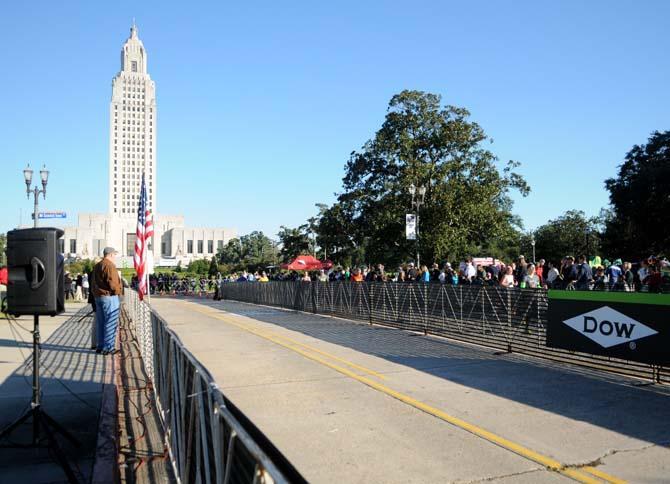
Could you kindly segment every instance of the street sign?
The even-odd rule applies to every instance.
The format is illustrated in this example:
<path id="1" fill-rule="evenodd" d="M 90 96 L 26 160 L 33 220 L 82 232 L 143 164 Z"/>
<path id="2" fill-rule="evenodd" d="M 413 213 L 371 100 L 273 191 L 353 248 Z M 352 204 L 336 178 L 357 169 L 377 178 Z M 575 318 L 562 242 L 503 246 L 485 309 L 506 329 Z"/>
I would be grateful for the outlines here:
<path id="1" fill-rule="evenodd" d="M 47 211 L 43 212 L 38 212 L 38 219 L 47 219 L 62 218 L 66 218 L 66 212 L 60 211 Z M 32 219 L 34 219 L 34 214 L 32 214 Z"/>
<path id="2" fill-rule="evenodd" d="M 416 214 L 406 214 L 406 240 L 416 240 Z"/>

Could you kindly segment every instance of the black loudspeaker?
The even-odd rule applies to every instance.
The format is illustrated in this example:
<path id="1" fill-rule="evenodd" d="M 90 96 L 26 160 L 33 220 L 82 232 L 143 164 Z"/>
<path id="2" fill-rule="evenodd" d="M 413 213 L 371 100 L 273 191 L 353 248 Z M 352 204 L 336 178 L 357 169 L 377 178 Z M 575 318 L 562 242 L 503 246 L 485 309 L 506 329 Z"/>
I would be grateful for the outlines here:
<path id="1" fill-rule="evenodd" d="M 7 233 L 7 258 L 8 272 L 7 301 L 8 313 L 16 315 L 55 315 L 64 311 L 64 263 L 63 256 L 58 251 L 58 239 L 64 235 L 63 230 L 54 228 L 33 228 L 29 229 L 14 230 Z"/>

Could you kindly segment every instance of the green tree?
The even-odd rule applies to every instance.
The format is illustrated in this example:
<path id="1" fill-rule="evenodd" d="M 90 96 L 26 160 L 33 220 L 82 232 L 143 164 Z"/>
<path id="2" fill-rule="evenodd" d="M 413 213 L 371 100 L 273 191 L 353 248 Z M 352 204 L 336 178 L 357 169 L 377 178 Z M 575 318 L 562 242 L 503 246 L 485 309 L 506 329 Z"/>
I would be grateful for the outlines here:
<path id="1" fill-rule="evenodd" d="M 276 263 L 278 258 L 278 251 L 275 242 L 260 231 L 255 231 L 238 238 L 232 239 L 221 249 L 217 255 L 220 263 L 237 270 L 260 270 L 268 266 Z"/>
<path id="2" fill-rule="evenodd" d="M 634 260 L 642 256 L 661 253 L 667 254 L 670 247 L 670 226 L 667 222 L 670 211 L 670 137 L 670 131 L 661 132 L 655 131 L 645 145 L 635 145 L 627 154 L 624 162 L 620 167 L 616 178 L 607 179 L 604 184 L 609 192 L 611 209 L 605 223 L 604 246 L 608 253 L 614 256 Z"/>
<path id="3" fill-rule="evenodd" d="M 534 233 L 536 244 L 536 259 L 542 258 L 557 263 L 567 255 L 577 256 L 583 254 L 589 257 L 600 254 L 600 229 L 598 217 L 587 218 L 583 211 L 571 210 L 556 219 L 552 220 L 541 226 Z M 526 235 L 525 254 L 529 261 L 530 245 Z"/>
<path id="4" fill-rule="evenodd" d="M 5 251 L 6 249 L 6 234 L 2 233 L 4 234 L 0 234 L 0 266 L 5 265 L 7 264 Z"/>
<path id="5" fill-rule="evenodd" d="M 319 248 L 319 257 L 325 259 L 329 259 L 338 264 L 346 265 L 357 264 L 364 261 L 357 250 L 355 235 L 356 231 L 353 226 L 352 221 L 352 214 L 343 203 L 338 202 L 329 207 L 324 204 L 316 204 L 319 211 L 314 224 L 314 230 L 316 234 L 316 241 Z"/>
<path id="6" fill-rule="evenodd" d="M 208 271 L 208 275 L 211 277 L 212 276 L 216 276 L 219 271 L 219 270 L 216 257 L 212 257 L 209 267 Z"/>
<path id="7" fill-rule="evenodd" d="M 190 261 L 187 271 L 199 275 L 207 275 L 210 265 L 209 261 L 205 259 L 200 259 L 196 260 Z"/>
<path id="8" fill-rule="evenodd" d="M 281 226 L 278 235 L 279 241 L 282 247 L 280 251 L 280 256 L 283 262 L 287 262 L 302 254 L 309 254 L 311 247 L 309 237 L 309 224 L 303 224 L 296 228 L 292 228 Z"/>
<path id="9" fill-rule="evenodd" d="M 411 198 L 408 189 L 411 184 L 426 187 L 425 200 L 420 212 L 421 254 L 424 261 L 458 258 L 470 253 L 479 254 L 487 253 L 496 239 L 513 237 L 519 221 L 512 213 L 511 190 L 518 190 L 524 197 L 530 190 L 522 176 L 513 171 L 519 164 L 509 160 L 501 171 L 496 166 L 498 159 L 484 145 L 489 139 L 479 125 L 469 119 L 470 113 L 464 108 L 441 105 L 441 96 L 417 91 L 403 91 L 391 99 L 384 123 L 374 137 L 364 145 L 361 151 L 352 154 L 345 168 L 344 186 L 338 200 L 349 220 L 347 227 L 356 247 L 365 251 L 365 257 L 373 261 L 397 262 L 415 253 L 415 242 L 405 240 L 404 232 L 405 214 L 411 211 Z"/>
<path id="10" fill-rule="evenodd" d="M 234 266 L 240 264 L 243 258 L 243 249 L 239 238 L 233 238 L 228 241 L 218 253 L 217 256 L 220 263 Z"/>

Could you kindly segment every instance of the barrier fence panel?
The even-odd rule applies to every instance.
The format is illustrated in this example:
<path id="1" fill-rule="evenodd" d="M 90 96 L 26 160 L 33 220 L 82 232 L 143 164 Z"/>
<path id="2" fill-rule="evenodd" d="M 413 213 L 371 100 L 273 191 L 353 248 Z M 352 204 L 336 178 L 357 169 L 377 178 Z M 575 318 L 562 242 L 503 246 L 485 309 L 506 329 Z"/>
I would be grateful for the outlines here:
<path id="1" fill-rule="evenodd" d="M 490 286 L 379 282 L 333 282 L 271 281 L 266 283 L 226 283 L 222 285 L 222 297 L 226 299 L 334 316 L 446 337 L 493 348 L 502 352 L 514 352 L 556 361 L 570 363 L 643 378 L 653 378 L 656 382 L 670 383 L 670 368 L 586 353 L 546 347 L 548 311 L 548 291 Z"/>
<path id="2" fill-rule="evenodd" d="M 128 290 L 125 297 L 125 308 L 131 320 L 147 373 L 150 377 L 165 432 L 168 448 L 175 473 L 180 482 L 219 483 L 272 483 L 307 482 L 262 433 L 218 389 L 211 375 L 186 348 L 164 320 L 144 302 L 140 301 L 135 291 Z M 271 300 L 262 290 L 249 295 L 254 303 L 267 304 Z"/>

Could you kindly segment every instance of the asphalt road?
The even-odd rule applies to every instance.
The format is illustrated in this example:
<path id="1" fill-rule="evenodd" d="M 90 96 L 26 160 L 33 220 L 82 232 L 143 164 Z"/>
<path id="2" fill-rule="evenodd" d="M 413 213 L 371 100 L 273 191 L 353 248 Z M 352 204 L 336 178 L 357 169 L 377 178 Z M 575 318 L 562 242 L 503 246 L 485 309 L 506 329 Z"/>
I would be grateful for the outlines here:
<path id="1" fill-rule="evenodd" d="M 582 482 L 670 482 L 670 389 L 663 387 L 641 387 L 633 380 L 515 355 L 495 355 L 489 349 L 389 328 L 235 302 L 154 297 L 152 304 L 195 356 L 210 370 L 223 392 L 256 423 L 309 481 L 323 483 L 362 482 L 517 482 L 521 483 Z"/>

